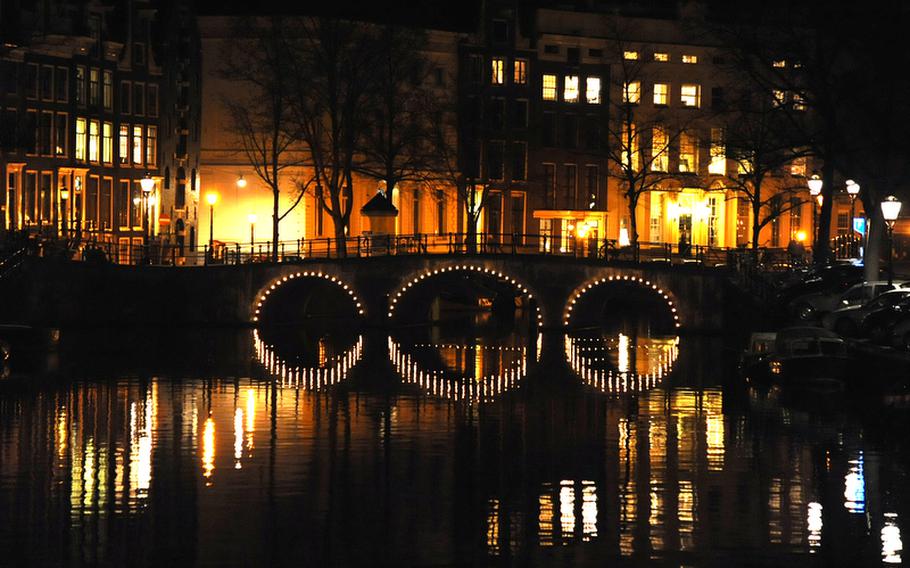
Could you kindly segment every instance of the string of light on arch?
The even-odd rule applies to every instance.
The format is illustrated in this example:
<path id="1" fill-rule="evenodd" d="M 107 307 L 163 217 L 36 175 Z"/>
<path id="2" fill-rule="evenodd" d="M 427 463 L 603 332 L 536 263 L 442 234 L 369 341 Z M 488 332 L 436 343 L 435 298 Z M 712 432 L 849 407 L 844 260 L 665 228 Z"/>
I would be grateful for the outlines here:
<path id="1" fill-rule="evenodd" d="M 342 354 L 327 361 L 322 365 L 317 367 L 304 367 L 290 365 L 279 356 L 270 345 L 263 341 L 259 335 L 258 330 L 253 330 L 254 349 L 257 361 L 273 376 L 279 378 L 281 387 L 296 388 L 301 388 L 314 391 L 338 384 L 346 378 L 348 373 L 361 359 L 363 350 L 363 336 L 359 336 L 354 344 Z"/>
<path id="2" fill-rule="evenodd" d="M 575 305 L 586 293 L 595 288 L 604 284 L 612 282 L 625 282 L 637 284 L 644 288 L 649 288 L 658 294 L 668 306 L 673 317 L 675 327 L 680 328 L 681 324 L 677 308 L 674 302 L 666 292 L 656 284 L 646 279 L 639 277 L 626 275 L 626 276 L 616 276 L 602 277 L 576 290 L 573 295 L 567 307 L 564 317 L 564 325 L 569 325 Z"/>
<path id="3" fill-rule="evenodd" d="M 570 368 L 588 385 L 604 393 L 613 395 L 648 391 L 657 386 L 672 369 L 678 357 L 679 349 L 679 337 L 651 340 L 653 344 L 642 346 L 630 346 L 628 337 L 621 333 L 616 340 L 618 368 L 603 368 L 602 364 L 608 361 L 610 346 L 604 344 L 605 338 L 584 338 L 565 336 L 565 352 Z M 630 349 L 644 350 L 649 365 L 648 372 L 640 373 L 631 367 Z M 640 357 L 636 356 L 635 360 L 640 361 Z"/>
<path id="4" fill-rule="evenodd" d="M 390 296 L 390 303 L 388 309 L 388 317 L 393 318 L 398 303 L 407 292 L 411 288 L 427 278 L 441 274 L 456 272 L 461 272 L 476 273 L 491 276 L 502 282 L 512 285 L 516 290 L 520 290 L 530 301 L 533 297 L 526 285 L 520 283 L 515 279 L 507 275 L 500 271 L 495 270 L 473 265 L 454 265 L 438 269 L 430 270 L 412 278 L 403 286 Z M 543 317 L 539 304 L 536 308 L 536 314 L 538 325 L 542 324 Z"/>
<path id="5" fill-rule="evenodd" d="M 349 285 L 336 277 L 322 272 L 314 271 L 303 271 L 286 275 L 273 280 L 269 286 L 264 289 L 257 299 L 252 318 L 253 322 L 258 322 L 262 307 L 270 295 L 283 285 L 298 278 L 320 278 L 333 283 L 340 287 L 348 294 L 355 305 L 359 315 L 364 315 L 364 310 L 361 301 Z"/>
<path id="6" fill-rule="evenodd" d="M 527 347 L 477 346 L 473 348 L 480 350 L 486 349 L 498 351 L 504 350 L 518 352 L 520 358 L 518 363 L 505 370 L 478 378 L 449 376 L 442 370 L 423 370 L 412 356 L 404 352 L 399 344 L 389 336 L 388 343 L 390 360 L 404 382 L 418 386 L 430 395 L 458 402 L 465 401 L 471 403 L 485 403 L 518 386 L 527 372 Z M 450 348 L 469 349 L 463 346 L 448 346 Z"/>

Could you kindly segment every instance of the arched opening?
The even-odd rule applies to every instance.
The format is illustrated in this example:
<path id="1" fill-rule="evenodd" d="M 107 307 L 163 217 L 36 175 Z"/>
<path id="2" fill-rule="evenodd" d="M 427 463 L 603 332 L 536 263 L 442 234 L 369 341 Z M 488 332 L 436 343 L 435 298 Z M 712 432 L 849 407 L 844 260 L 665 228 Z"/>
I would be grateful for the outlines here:
<path id="1" fill-rule="evenodd" d="M 363 306 L 351 287 L 333 276 L 319 272 L 301 271 L 277 278 L 264 288 L 256 299 L 251 320 L 261 327 L 272 326 L 291 326 L 318 319 L 345 319 L 349 324 L 351 318 L 357 319 L 364 314 Z"/>

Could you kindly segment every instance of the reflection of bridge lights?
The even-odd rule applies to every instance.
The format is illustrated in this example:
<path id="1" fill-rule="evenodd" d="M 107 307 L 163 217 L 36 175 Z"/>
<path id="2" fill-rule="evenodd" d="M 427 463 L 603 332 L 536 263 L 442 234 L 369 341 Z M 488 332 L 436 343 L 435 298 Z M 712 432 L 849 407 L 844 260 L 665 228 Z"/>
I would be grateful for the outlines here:
<path id="1" fill-rule="evenodd" d="M 566 545 L 574 541 L 579 533 L 583 542 L 588 542 L 598 537 L 598 496 L 595 482 L 587 480 L 580 481 L 568 479 L 560 481 L 558 485 L 546 482 L 542 484 L 542 490 L 538 498 L 538 542 L 540 546 Z M 575 511 L 579 494 L 581 499 L 580 518 Z M 555 522 L 557 515 L 557 503 L 559 525 L 557 529 Z"/>
<path id="2" fill-rule="evenodd" d="M 254 330 L 253 336 L 254 342 L 254 350 L 258 361 L 272 375 L 280 378 L 282 387 L 303 388 L 307 390 L 318 390 L 322 388 L 337 384 L 346 378 L 347 374 L 359 361 L 362 355 L 363 345 L 363 337 L 359 335 L 355 344 L 342 355 L 331 358 L 325 358 L 325 365 L 318 367 L 302 367 L 289 365 L 274 352 L 273 348 L 263 341 L 258 334 L 258 330 Z"/>
<path id="3" fill-rule="evenodd" d="M 863 452 L 859 450 L 857 459 L 853 460 L 849 460 L 850 467 L 845 479 L 845 487 L 844 494 L 845 500 L 844 507 L 851 513 L 865 513 L 865 491 L 864 468 L 864 459 Z"/>
<path id="4" fill-rule="evenodd" d="M 252 321 L 258 322 L 261 309 L 270 294 L 276 291 L 280 286 L 296 278 L 321 278 L 337 285 L 345 292 L 346 292 L 354 303 L 360 315 L 364 314 L 363 306 L 360 300 L 350 287 L 339 279 L 331 275 L 315 271 L 303 271 L 289 274 L 273 281 L 260 295 L 256 301 L 256 305 L 254 309 Z"/>
<path id="5" fill-rule="evenodd" d="M 391 301 L 388 307 L 388 317 L 393 318 L 398 303 L 409 289 L 428 277 L 451 272 L 474 272 L 496 277 L 500 281 L 509 284 L 526 296 L 529 300 L 533 299 L 533 295 L 529 291 L 527 287 L 516 280 L 500 271 L 494 270 L 473 265 L 454 265 L 444 267 L 439 269 L 429 270 L 419 275 L 414 277 L 398 290 L 395 294 L 390 295 Z M 542 324 L 542 313 L 540 307 L 536 305 L 536 314 L 538 325 Z"/>
<path id="6" fill-rule="evenodd" d="M 666 339 L 648 339 L 649 345 L 632 345 L 628 337 L 620 333 L 617 339 L 587 338 L 574 338 L 566 335 L 565 349 L 568 362 L 573 371 L 587 384 L 605 393 L 613 394 L 644 391 L 655 387 L 671 370 L 678 356 L 678 337 Z M 617 369 L 603 368 L 601 364 L 610 362 L 610 352 L 615 348 L 617 356 Z M 633 348 L 635 353 L 638 368 L 644 362 L 647 370 L 643 372 L 631 367 Z"/>
<path id="7" fill-rule="evenodd" d="M 681 327 L 678 311 L 674 303 L 666 292 L 657 285 L 646 279 L 639 277 L 625 275 L 627 276 L 612 276 L 600 278 L 575 290 L 570 300 L 564 315 L 564 325 L 569 325 L 576 303 L 588 292 L 598 286 L 611 282 L 623 282 L 638 283 L 640 286 L 649 288 L 656 292 L 666 303 L 669 308 L 674 320 L 675 328 Z"/>
<path id="8" fill-rule="evenodd" d="M 389 337 L 388 341 L 390 361 L 405 382 L 420 387 L 431 395 L 456 401 L 467 401 L 473 403 L 489 402 L 503 393 L 516 387 L 526 374 L 527 368 L 527 358 L 526 347 L 477 346 L 469 348 L 463 346 L 447 345 L 420 344 L 420 346 L 441 349 L 476 349 L 475 357 L 480 357 L 484 350 L 504 352 L 515 352 L 519 359 L 512 367 L 493 374 L 476 377 L 454 377 L 441 370 L 424 371 L 413 357 L 403 351 L 398 343 Z M 482 370 L 482 365 L 477 365 L 477 370 Z"/>
<path id="9" fill-rule="evenodd" d="M 212 486 L 211 478 L 215 467 L 215 424 L 213 419 L 210 415 L 204 423 L 203 436 L 203 454 L 202 459 L 203 471 L 203 475 L 206 479 L 206 486 Z"/>
<path id="10" fill-rule="evenodd" d="M 901 563 L 902 542 L 901 540 L 900 529 L 897 524 L 897 513 L 884 513 L 884 525 L 881 531 L 882 551 L 883 563 L 896 564 Z"/>
<path id="11" fill-rule="evenodd" d="M 808 541 L 810 549 L 810 553 L 814 553 L 816 548 L 820 547 L 821 543 L 823 523 L 822 512 L 823 508 L 821 504 L 817 502 L 809 502 L 807 509 L 807 519 Z"/>

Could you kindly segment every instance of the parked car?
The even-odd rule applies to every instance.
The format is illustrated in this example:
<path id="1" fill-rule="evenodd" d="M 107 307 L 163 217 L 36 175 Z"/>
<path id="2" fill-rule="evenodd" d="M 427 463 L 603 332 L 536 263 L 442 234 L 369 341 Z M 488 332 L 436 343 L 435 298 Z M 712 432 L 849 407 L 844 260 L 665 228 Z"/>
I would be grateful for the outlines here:
<path id="1" fill-rule="evenodd" d="M 819 319 L 829 312 L 841 307 L 856 305 L 860 305 L 873 299 L 887 291 L 904 287 L 905 282 L 895 282 L 890 284 L 886 281 L 873 281 L 871 282 L 862 282 L 854 285 L 842 292 L 838 290 L 814 293 L 801 296 L 793 300 L 789 305 L 790 312 L 801 320 L 806 321 L 814 319 Z"/>
<path id="2" fill-rule="evenodd" d="M 910 288 L 899 288 L 885 292 L 862 304 L 853 304 L 837 308 L 822 317 L 822 325 L 827 329 L 832 330 L 842 336 L 847 337 L 856 335 L 860 329 L 863 319 L 870 313 L 891 308 L 910 298 Z"/>
<path id="3" fill-rule="evenodd" d="M 890 346 L 895 346 L 902 349 L 910 351 L 910 316 L 907 316 L 894 324 L 887 342 Z"/>
<path id="4" fill-rule="evenodd" d="M 863 280 L 863 267 L 847 263 L 849 264 L 838 264 L 815 267 L 803 273 L 797 273 L 795 280 L 789 280 L 780 287 L 776 297 L 779 305 L 786 306 L 796 298 L 813 293 L 832 290 L 844 290 Z"/>
<path id="5" fill-rule="evenodd" d="M 885 343 L 889 342 L 892 331 L 896 323 L 910 316 L 910 296 L 903 298 L 894 305 L 885 306 L 871 311 L 862 318 L 859 332 L 861 336 L 866 337 L 876 343 Z"/>

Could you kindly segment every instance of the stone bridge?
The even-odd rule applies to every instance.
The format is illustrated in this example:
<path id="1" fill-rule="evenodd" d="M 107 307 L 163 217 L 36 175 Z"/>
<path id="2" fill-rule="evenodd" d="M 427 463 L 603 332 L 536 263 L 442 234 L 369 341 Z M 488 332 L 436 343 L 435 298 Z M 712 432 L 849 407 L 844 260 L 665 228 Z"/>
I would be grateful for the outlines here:
<path id="1" fill-rule="evenodd" d="M 255 325 L 276 290 L 298 279 L 323 279 L 347 295 L 357 315 L 369 326 L 394 325 L 398 303 L 416 288 L 440 286 L 440 275 L 463 272 L 497 285 L 510 287 L 536 309 L 539 324 L 546 330 L 571 325 L 573 307 L 590 291 L 619 282 L 637 286 L 665 304 L 678 329 L 694 331 L 717 331 L 723 327 L 727 272 L 723 269 L 686 264 L 607 262 L 603 260 L 542 255 L 402 255 L 370 258 L 326 259 L 279 263 L 261 263 L 187 268 L 98 266 L 34 259 L 24 271 L 32 276 L 27 278 L 16 318 L 6 314 L 7 320 L 57 325 L 76 324 L 178 324 Z"/>

